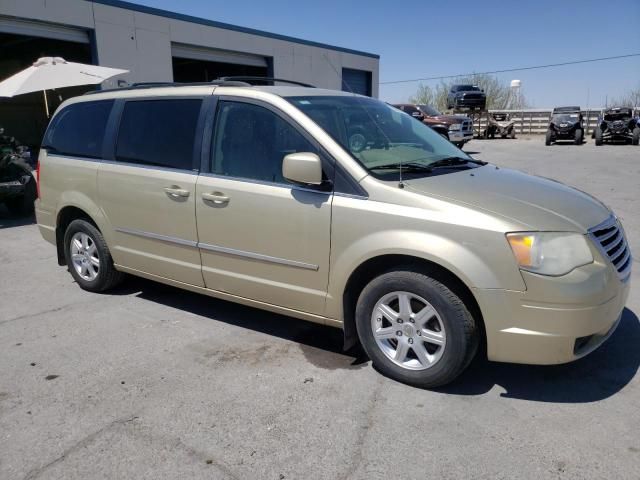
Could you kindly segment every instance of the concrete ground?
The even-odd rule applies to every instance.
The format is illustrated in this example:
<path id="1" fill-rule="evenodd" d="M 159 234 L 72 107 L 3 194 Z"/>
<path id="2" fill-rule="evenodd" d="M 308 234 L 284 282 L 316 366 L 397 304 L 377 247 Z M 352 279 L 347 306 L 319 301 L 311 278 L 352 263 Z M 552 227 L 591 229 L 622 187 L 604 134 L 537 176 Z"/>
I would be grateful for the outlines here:
<path id="1" fill-rule="evenodd" d="M 95 295 L 80 290 L 66 271 L 56 265 L 54 248 L 41 239 L 35 226 L 26 221 L 12 221 L 0 210 L 0 479 L 135 479 L 184 478 L 232 479 L 531 478 L 640 478 L 640 321 L 640 267 L 636 262 L 630 299 L 619 329 L 601 349 L 574 364 L 552 367 L 493 364 L 478 358 L 456 383 L 437 391 L 421 391 L 384 378 L 357 354 L 342 354 L 340 331 L 200 296 L 135 278 L 110 295 Z M 472 141 L 465 149 L 478 158 L 562 181 L 599 196 L 621 216 L 634 252 L 640 252 L 640 148 L 629 146 L 544 146 L 542 138 Z"/>

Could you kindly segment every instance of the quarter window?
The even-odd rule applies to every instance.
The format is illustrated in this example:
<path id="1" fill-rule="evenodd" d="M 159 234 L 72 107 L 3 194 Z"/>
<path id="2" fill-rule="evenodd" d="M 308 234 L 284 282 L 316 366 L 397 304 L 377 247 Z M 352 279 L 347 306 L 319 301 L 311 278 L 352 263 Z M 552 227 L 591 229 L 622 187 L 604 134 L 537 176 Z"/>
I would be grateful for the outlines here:
<path id="1" fill-rule="evenodd" d="M 212 172 L 221 175 L 279 183 L 285 182 L 282 172 L 282 161 L 285 155 L 297 152 L 309 152 L 318 153 L 318 150 L 291 125 L 279 116 L 266 108 L 253 104 L 229 101 L 221 101 L 218 110 L 213 146 Z"/>
<path id="2" fill-rule="evenodd" d="M 168 100 L 142 100 L 130 101 L 125 104 L 120 124 L 116 149 L 116 160 L 124 162 L 188 170 L 194 169 L 194 146 L 198 120 L 202 103 L 202 99 L 172 99 Z"/>
<path id="3" fill-rule="evenodd" d="M 63 109 L 54 119 L 46 134 L 43 146 L 52 153 L 64 155 L 94 158 L 100 158 L 102 154 L 103 139 L 110 112 L 114 102 L 111 100 L 106 101 L 84 102 L 71 105 Z"/>

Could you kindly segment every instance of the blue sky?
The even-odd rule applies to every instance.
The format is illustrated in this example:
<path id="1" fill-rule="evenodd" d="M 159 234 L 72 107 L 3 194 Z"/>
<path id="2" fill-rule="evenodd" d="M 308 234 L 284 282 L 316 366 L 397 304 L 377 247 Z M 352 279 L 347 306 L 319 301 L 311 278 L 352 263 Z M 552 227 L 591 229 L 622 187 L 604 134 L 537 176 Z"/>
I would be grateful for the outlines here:
<path id="1" fill-rule="evenodd" d="M 210 19 L 380 54 L 380 81 L 469 73 L 618 55 L 640 52 L 640 0 L 568 0 L 494 1 L 378 0 L 332 0 L 296 2 L 277 0 L 208 1 L 204 0 L 133 0 L 140 4 Z M 625 59 L 539 70 L 503 74 L 499 77 L 506 81 L 516 78 L 522 80 L 522 88 L 528 100 L 536 107 L 550 107 L 561 104 L 576 104 L 598 106 L 632 88 L 640 88 L 640 56 Z M 418 83 L 380 86 L 380 98 L 389 101 L 404 101 L 417 89 Z"/>

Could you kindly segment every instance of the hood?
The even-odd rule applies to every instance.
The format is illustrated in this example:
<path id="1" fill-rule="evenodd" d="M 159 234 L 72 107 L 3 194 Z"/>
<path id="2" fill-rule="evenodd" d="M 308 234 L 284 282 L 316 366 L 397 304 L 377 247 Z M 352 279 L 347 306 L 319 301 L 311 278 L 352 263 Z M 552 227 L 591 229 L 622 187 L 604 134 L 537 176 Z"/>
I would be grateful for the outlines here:
<path id="1" fill-rule="evenodd" d="M 404 187 L 422 195 L 438 197 L 460 205 L 471 206 L 501 216 L 521 225 L 524 230 L 557 231 L 576 231 L 583 233 L 607 219 L 611 214 L 609 209 L 594 197 L 556 181 L 529 175 L 514 170 L 499 168 L 493 165 L 486 165 L 482 167 L 447 174 L 407 180 Z"/>
<path id="2" fill-rule="evenodd" d="M 426 120 L 434 123 L 434 122 L 446 124 L 448 125 L 462 123 L 465 121 L 470 120 L 469 117 L 464 116 L 448 115 L 439 115 L 435 116 L 427 117 Z"/>

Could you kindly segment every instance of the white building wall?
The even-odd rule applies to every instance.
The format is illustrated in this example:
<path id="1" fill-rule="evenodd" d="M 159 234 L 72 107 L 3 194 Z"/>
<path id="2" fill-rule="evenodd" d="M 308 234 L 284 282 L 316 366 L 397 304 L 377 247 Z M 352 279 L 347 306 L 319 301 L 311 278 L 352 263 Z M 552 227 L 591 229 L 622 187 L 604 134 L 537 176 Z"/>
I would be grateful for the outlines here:
<path id="1" fill-rule="evenodd" d="M 155 81 L 172 81 L 171 43 L 178 43 L 255 54 L 273 59 L 274 76 L 315 84 L 319 87 L 341 89 L 341 73 L 343 67 L 364 70 L 372 72 L 372 94 L 378 96 L 379 59 L 260 35 L 230 30 L 81 0 L 0 0 L 0 15 L 50 22 L 94 31 L 98 61 L 100 65 L 123 68 L 131 71 L 123 78 L 130 82 Z"/>

